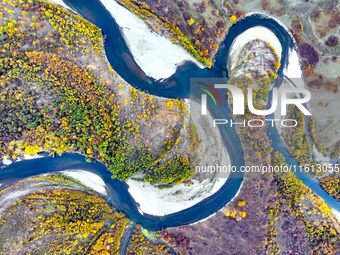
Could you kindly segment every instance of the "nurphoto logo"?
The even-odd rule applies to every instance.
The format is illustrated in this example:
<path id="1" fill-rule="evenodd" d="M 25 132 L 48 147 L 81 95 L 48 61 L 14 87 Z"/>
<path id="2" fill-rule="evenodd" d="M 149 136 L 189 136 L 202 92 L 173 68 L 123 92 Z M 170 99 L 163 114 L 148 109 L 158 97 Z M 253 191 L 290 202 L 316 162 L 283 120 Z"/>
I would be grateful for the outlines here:
<path id="1" fill-rule="evenodd" d="M 305 116 L 310 116 L 312 115 L 307 106 L 311 98 L 311 92 L 303 87 L 299 87 L 294 84 L 290 86 L 285 86 L 268 88 L 265 92 L 262 92 L 263 96 L 258 100 L 259 87 L 255 87 L 249 86 L 243 89 L 235 85 L 227 84 L 227 82 L 219 79 L 193 79 L 191 86 L 190 98 L 201 106 L 200 112 L 201 116 L 206 116 L 210 114 L 213 118 L 212 123 L 214 127 L 221 125 L 252 127 L 255 128 L 264 127 L 267 123 L 273 127 L 278 123 L 282 127 L 294 127 L 298 126 L 298 120 L 289 117 L 289 109 L 295 108 Z M 240 119 L 240 116 L 245 116 L 248 112 L 255 116 L 260 117 L 251 119 L 248 118 Z M 295 84 L 300 84 L 298 79 Z M 230 109 L 230 113 L 226 112 Z"/>
<path id="2" fill-rule="evenodd" d="M 311 93 L 307 89 L 301 88 L 290 88 L 280 89 L 280 94 L 277 88 L 272 88 L 272 101 L 270 109 L 261 110 L 255 109 L 253 102 L 253 88 L 248 88 L 247 99 L 248 107 L 251 113 L 261 116 L 266 116 L 272 114 L 276 111 L 279 101 L 281 104 L 281 116 L 287 115 L 287 105 L 294 105 L 300 109 L 304 115 L 308 116 L 312 115 L 304 105 L 304 104 L 309 102 L 311 98 Z M 222 98 L 216 90 L 216 88 L 222 89 L 226 89 L 232 93 L 233 103 L 232 107 L 233 111 L 233 115 L 245 115 L 245 97 L 242 90 L 236 86 L 232 85 L 222 84 L 215 84 L 213 92 L 216 95 L 217 92 L 219 98 Z M 202 94 L 201 97 L 202 102 L 200 107 L 202 107 L 201 112 L 203 115 L 207 115 L 207 94 Z M 292 94 L 298 94 L 303 96 L 299 98 L 291 98 L 288 96 Z M 207 93 L 211 96 L 213 94 Z"/>

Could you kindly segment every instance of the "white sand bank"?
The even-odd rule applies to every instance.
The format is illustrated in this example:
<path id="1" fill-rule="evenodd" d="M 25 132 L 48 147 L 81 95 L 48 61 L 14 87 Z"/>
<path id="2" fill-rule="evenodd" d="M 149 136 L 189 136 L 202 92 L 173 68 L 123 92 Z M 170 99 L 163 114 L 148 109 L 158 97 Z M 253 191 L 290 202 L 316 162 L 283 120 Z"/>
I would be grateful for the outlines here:
<path id="1" fill-rule="evenodd" d="M 47 0 L 52 3 L 57 4 L 69 10 L 73 10 L 61 0 Z"/>
<path id="2" fill-rule="evenodd" d="M 62 173 L 66 176 L 68 176 L 79 181 L 85 186 L 95 191 L 104 195 L 108 195 L 106 190 L 104 181 L 97 175 L 96 174 L 81 170 L 69 170 L 67 171 L 63 171 Z"/>
<path id="3" fill-rule="evenodd" d="M 134 180 L 131 179 L 126 182 L 129 186 L 129 192 L 137 203 L 139 204 L 139 208 L 141 212 L 149 214 L 158 216 L 162 216 L 180 211 L 189 208 L 203 200 L 205 198 L 210 196 L 220 189 L 223 185 L 226 180 L 221 178 L 216 180 L 212 189 L 203 196 L 193 197 L 192 196 L 201 190 L 208 183 L 200 183 L 194 180 L 192 185 L 188 186 L 183 184 L 177 185 L 171 188 L 163 189 L 159 189 L 149 184 Z"/>
<path id="4" fill-rule="evenodd" d="M 186 61 L 191 61 L 202 67 L 191 55 L 180 46 L 171 42 L 171 41 L 151 31 L 143 20 L 113 0 L 101 0 L 101 2 L 110 13 L 117 23 L 121 28 L 124 37 L 136 62 L 147 75 L 156 79 L 164 79 L 169 77 L 176 71 L 177 67 Z"/>
<path id="5" fill-rule="evenodd" d="M 268 28 L 261 26 L 256 26 L 251 28 L 250 28 L 243 32 L 243 33 L 236 37 L 231 47 L 230 52 L 229 60 L 230 64 L 229 70 L 233 70 L 235 67 L 240 54 L 242 49 L 243 49 L 246 44 L 254 40 L 259 39 L 269 43 L 276 51 L 279 56 L 281 56 L 282 51 L 282 47 L 280 42 L 276 35 L 270 30 Z"/>

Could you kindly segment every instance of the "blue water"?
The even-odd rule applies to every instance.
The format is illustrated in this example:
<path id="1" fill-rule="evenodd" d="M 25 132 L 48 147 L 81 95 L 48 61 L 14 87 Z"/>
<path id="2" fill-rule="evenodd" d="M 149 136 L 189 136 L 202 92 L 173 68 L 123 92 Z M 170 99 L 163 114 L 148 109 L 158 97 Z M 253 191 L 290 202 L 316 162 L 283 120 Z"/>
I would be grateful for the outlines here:
<path id="1" fill-rule="evenodd" d="M 340 203 L 330 195 L 322 189 L 317 180 L 313 178 L 306 172 L 298 170 L 300 171 L 295 171 L 295 175 L 307 186 L 313 190 L 317 195 L 324 199 L 327 204 L 338 211 L 340 211 Z M 267 134 L 272 141 L 272 145 L 273 149 L 279 152 L 283 155 L 285 160 L 288 165 L 299 166 L 298 161 L 293 157 L 291 155 L 283 144 L 283 142 L 276 128 L 269 125 Z M 274 115 L 268 118 L 274 119 Z"/>
<path id="2" fill-rule="evenodd" d="M 260 25 L 268 28 L 276 34 L 282 45 L 283 50 L 281 58 L 282 64 L 278 73 L 282 74 L 283 67 L 288 64 L 288 49 L 294 46 L 292 38 L 275 20 L 257 15 L 250 16 L 231 27 L 214 60 L 212 68 L 199 69 L 194 63 L 188 62 L 178 68 L 175 74 L 166 80 L 160 81 L 147 77 L 134 60 L 115 21 L 98 0 L 87 1 L 71 0 L 63 1 L 74 9 L 85 18 L 101 28 L 105 39 L 105 49 L 107 57 L 114 70 L 125 80 L 133 86 L 154 95 L 170 98 L 188 98 L 190 90 L 190 82 L 192 78 L 222 78 L 227 79 L 228 73 L 226 66 L 229 50 L 234 39 L 248 28 Z M 92 172 L 103 178 L 108 190 L 109 202 L 127 215 L 135 222 L 150 230 L 159 230 L 165 228 L 194 223 L 207 217 L 224 207 L 237 193 L 243 181 L 243 174 L 234 172 L 219 191 L 195 205 L 185 210 L 165 216 L 159 217 L 140 213 L 135 202 L 128 191 L 128 186 L 123 182 L 111 179 L 111 174 L 103 164 L 97 162 L 87 163 L 83 156 L 76 154 L 66 154 L 55 158 L 47 157 L 26 161 L 17 162 L 1 170 L 0 183 L 6 186 L 16 181 L 41 174 L 73 169 L 80 169 Z M 219 128 L 223 142 L 229 153 L 232 165 L 239 167 L 244 165 L 244 156 L 240 141 L 235 129 L 224 125 Z M 225 107 L 210 107 L 213 118 L 218 119 L 231 119 L 232 115 L 229 108 Z M 269 134 L 276 149 L 283 153 L 286 159 L 289 160 L 289 155 L 287 151 L 281 150 L 282 144 L 277 133 L 272 130 Z M 338 203 L 333 199 L 333 201 L 319 191 L 319 186 L 311 185 L 313 189 L 324 198 L 333 207 L 339 209 Z M 223 96 L 223 101 L 227 103 L 227 97 Z"/>
<path id="3" fill-rule="evenodd" d="M 105 37 L 105 47 L 106 55 L 113 69 L 125 80 L 134 87 L 154 95 L 170 98 L 188 98 L 190 91 L 190 80 L 194 78 L 226 78 L 228 75 L 227 65 L 228 57 L 228 53 L 233 41 L 239 34 L 252 27 L 259 25 L 263 26 L 269 29 L 277 36 L 283 47 L 282 58 L 282 65 L 280 71 L 282 74 L 283 67 L 288 64 L 287 59 L 289 48 L 294 46 L 293 40 L 284 28 L 275 21 L 271 19 L 258 15 L 253 15 L 240 21 L 229 29 L 228 34 L 215 57 L 212 68 L 201 69 L 195 64 L 191 62 L 187 62 L 183 65 L 177 68 L 177 72 L 166 80 L 155 80 L 147 76 L 138 65 L 135 61 L 124 39 L 121 35 L 119 27 L 112 16 L 98 0 L 85 1 L 73 0 L 63 0 L 66 4 L 75 10 L 86 19 L 100 27 Z"/>

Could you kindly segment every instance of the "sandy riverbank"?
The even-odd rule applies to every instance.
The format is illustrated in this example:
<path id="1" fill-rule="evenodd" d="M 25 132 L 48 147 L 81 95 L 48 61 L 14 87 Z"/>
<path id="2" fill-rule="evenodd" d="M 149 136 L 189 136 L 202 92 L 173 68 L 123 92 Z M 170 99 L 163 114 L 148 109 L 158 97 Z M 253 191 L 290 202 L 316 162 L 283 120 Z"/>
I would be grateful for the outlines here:
<path id="1" fill-rule="evenodd" d="M 197 62 L 189 53 L 180 46 L 171 42 L 171 41 L 156 33 L 150 30 L 144 21 L 134 14 L 113 0 L 101 0 L 101 2 L 110 13 L 120 27 L 125 40 L 136 62 L 147 75 L 155 79 L 164 79 L 174 74 L 178 66 L 187 61 L 192 61 L 201 67 L 203 66 Z"/>
<path id="2" fill-rule="evenodd" d="M 78 170 L 69 170 L 65 171 L 62 171 L 63 175 L 67 176 L 79 181 L 80 182 L 85 186 L 101 194 L 106 195 L 107 195 L 107 193 L 104 181 L 97 175 L 89 172 L 88 171 Z"/>
<path id="3" fill-rule="evenodd" d="M 175 185 L 171 188 L 161 189 L 149 184 L 137 180 L 131 179 L 127 181 L 130 193 L 138 204 L 140 211 L 148 214 L 161 216 L 177 212 L 189 208 L 218 191 L 224 184 L 228 177 L 226 173 L 219 174 L 205 173 L 200 173 L 193 176 L 192 180 L 192 184 L 183 184 Z M 203 118 L 200 113 L 200 106 L 198 103 L 190 102 L 191 110 L 191 117 L 196 126 L 198 136 L 201 142 L 200 155 L 200 161 L 196 162 L 201 166 L 212 165 L 230 165 L 230 159 L 227 151 L 221 139 L 218 129 L 212 126 L 212 117 L 208 115 Z"/>

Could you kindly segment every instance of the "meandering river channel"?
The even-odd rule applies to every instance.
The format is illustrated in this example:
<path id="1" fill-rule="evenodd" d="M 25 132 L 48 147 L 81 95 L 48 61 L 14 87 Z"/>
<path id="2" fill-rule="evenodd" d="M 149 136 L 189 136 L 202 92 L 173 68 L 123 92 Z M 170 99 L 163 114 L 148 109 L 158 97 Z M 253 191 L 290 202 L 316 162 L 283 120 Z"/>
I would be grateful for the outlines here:
<path id="1" fill-rule="evenodd" d="M 230 48 L 235 38 L 249 28 L 256 26 L 263 26 L 271 30 L 278 38 L 282 46 L 281 67 L 278 73 L 282 76 L 284 67 L 288 66 L 288 59 L 289 49 L 295 46 L 289 33 L 276 20 L 258 15 L 251 15 L 240 21 L 231 27 L 214 60 L 212 68 L 201 69 L 193 63 L 188 62 L 178 68 L 175 74 L 165 80 L 159 81 L 148 77 L 136 63 L 122 35 L 119 27 L 108 11 L 104 7 L 99 0 L 84 1 L 74 0 L 65 0 L 64 2 L 79 13 L 83 17 L 101 28 L 105 38 L 105 47 L 107 58 L 115 71 L 125 80 L 136 88 L 147 92 L 153 95 L 171 98 L 189 98 L 190 80 L 194 78 L 228 78 L 227 62 Z M 47 156 L 42 158 L 25 161 L 16 162 L 0 170 L 0 181 L 2 188 L 16 181 L 37 175 L 73 169 L 80 169 L 94 173 L 100 176 L 104 181 L 108 190 L 109 202 L 119 210 L 124 212 L 133 221 L 140 224 L 145 228 L 151 230 L 160 230 L 165 228 L 194 223 L 207 217 L 218 211 L 234 198 L 241 186 L 244 176 L 240 173 L 231 174 L 226 182 L 216 193 L 187 209 L 165 216 L 154 216 L 140 213 L 136 203 L 128 191 L 128 187 L 125 183 L 111 178 L 111 174 L 104 165 L 98 162 L 87 163 L 83 156 L 76 154 L 65 154 L 54 158 Z M 224 125 L 220 129 L 222 140 L 230 156 L 232 165 L 239 167 L 245 164 L 243 152 L 239 138 L 235 129 Z M 332 197 L 322 190 L 317 181 L 311 178 L 304 172 L 296 175 L 316 193 L 320 196 L 333 208 L 340 211 L 339 203 Z M 272 140 L 274 149 L 280 151 L 284 156 L 288 164 L 297 164 L 296 160 L 290 156 L 282 142 L 277 130 L 269 127 L 268 136 Z M 211 115 L 216 119 L 232 119 L 232 114 L 228 108 L 211 107 Z"/>

